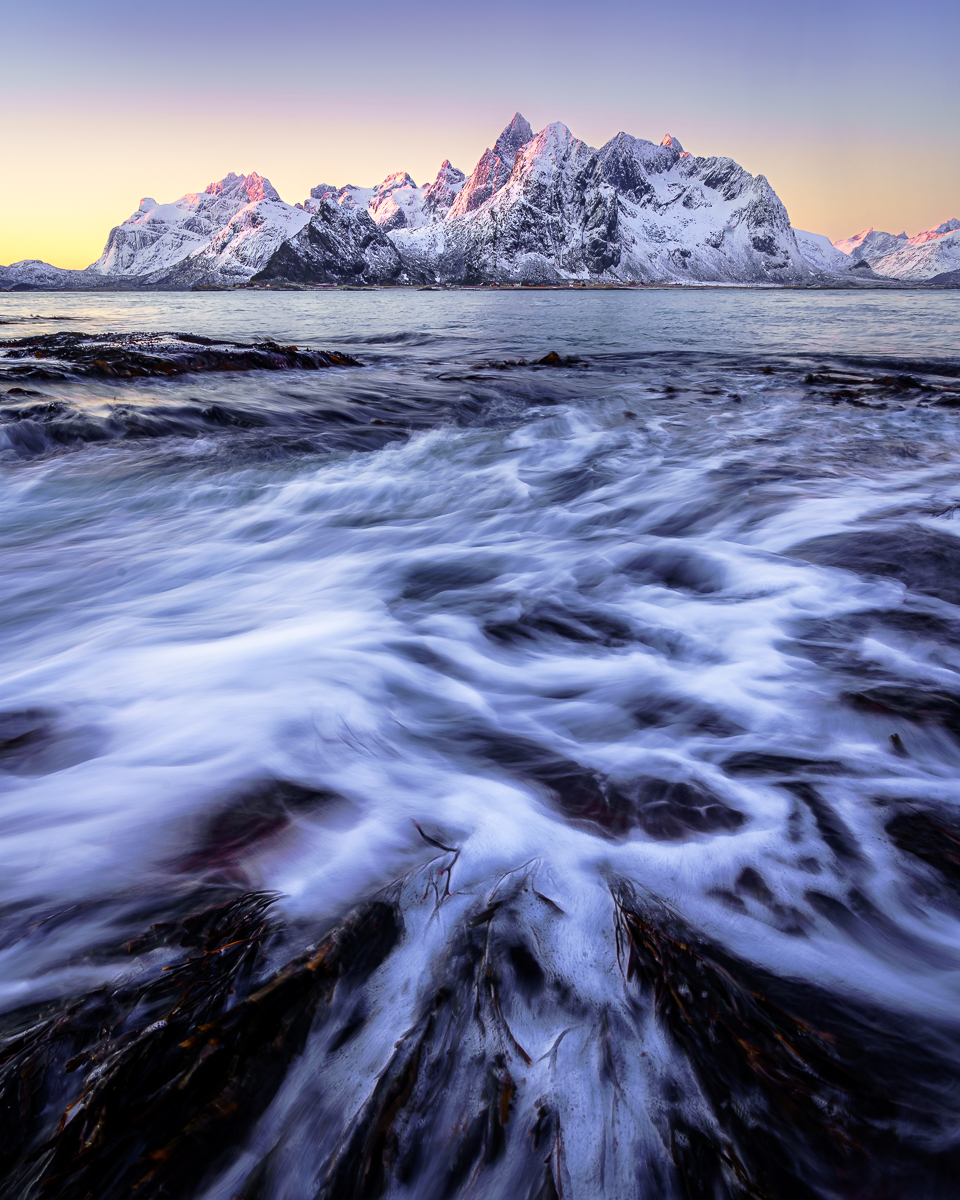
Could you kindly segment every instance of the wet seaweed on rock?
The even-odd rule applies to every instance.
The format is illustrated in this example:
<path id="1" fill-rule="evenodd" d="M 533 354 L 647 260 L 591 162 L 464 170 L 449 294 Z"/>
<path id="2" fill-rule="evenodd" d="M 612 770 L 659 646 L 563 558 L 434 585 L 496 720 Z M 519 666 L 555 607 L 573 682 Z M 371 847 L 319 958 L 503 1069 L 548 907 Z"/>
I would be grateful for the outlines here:
<path id="1" fill-rule="evenodd" d="M 667 907 L 622 884 L 616 894 L 621 961 L 627 980 L 652 997 L 658 1022 L 692 1066 L 716 1124 L 691 1131 L 686 1123 L 675 1124 L 672 1152 L 685 1195 L 773 1200 L 945 1196 L 953 1193 L 960 1157 L 955 1135 L 956 1102 L 951 1083 L 960 1049 L 956 1034 L 926 1028 L 923 1042 L 895 1016 L 828 995 L 813 985 L 780 979 L 701 938 Z"/>
<path id="2" fill-rule="evenodd" d="M 403 1189 L 423 1200 L 450 1200 L 458 1195 L 515 1196 L 520 1200 L 558 1196 L 556 1160 L 559 1154 L 560 1123 L 548 1100 L 539 1100 L 535 1121 L 529 1119 L 519 1097 L 532 1059 L 514 1035 L 505 1014 L 505 997 L 516 994 L 526 1006 L 535 1006 L 546 982 L 540 965 L 524 943 L 513 901 L 531 883 L 523 876 L 466 917 L 436 971 L 412 1027 L 402 1036 L 367 1100 L 320 1171 L 315 1200 L 374 1200 Z"/>
<path id="3" fill-rule="evenodd" d="M 305 1043 L 318 1007 L 342 983 L 361 985 L 400 939 L 402 922 L 394 905 L 376 900 L 347 917 L 323 942 L 265 978 L 265 943 L 274 930 L 268 914 L 274 896 L 248 892 L 153 930 L 133 951 L 159 943 L 186 947 L 187 955 L 146 984 L 104 989 L 48 1013 L 20 1014 L 20 1024 L 0 1042 L 0 1101 L 8 1119 L 2 1195 L 21 1200 L 124 1200 L 128 1197 L 192 1196 L 262 1113 Z M 63 1070 L 82 1078 L 66 1105 L 58 1089 Z"/>
<path id="4" fill-rule="evenodd" d="M 35 363 L 49 360 L 62 365 L 72 375 L 120 378 L 173 376 L 193 372 L 302 369 L 313 370 L 336 366 L 360 366 L 356 359 L 341 352 L 306 350 L 269 341 L 254 343 L 222 341 L 185 333 L 120 333 L 88 334 L 65 332 L 4 341 L 0 349 L 0 357 L 17 363 L 5 373 L 23 377 L 49 377 L 50 368 Z"/>

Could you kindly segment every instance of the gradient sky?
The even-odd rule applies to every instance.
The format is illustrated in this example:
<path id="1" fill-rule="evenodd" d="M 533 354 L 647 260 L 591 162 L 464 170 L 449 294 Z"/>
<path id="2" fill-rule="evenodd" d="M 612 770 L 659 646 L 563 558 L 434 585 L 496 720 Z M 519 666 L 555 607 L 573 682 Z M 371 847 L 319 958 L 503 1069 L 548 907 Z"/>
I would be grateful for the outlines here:
<path id="1" fill-rule="evenodd" d="M 445 157 L 468 172 L 516 109 L 536 128 L 558 119 L 597 147 L 621 130 L 658 141 L 669 130 L 693 153 L 727 155 L 770 180 L 797 226 L 839 238 L 869 226 L 911 234 L 960 214 L 960 4 L 955 0 L 840 0 L 785 4 L 763 0 L 655 5 L 643 1 L 473 3 L 370 0 L 364 5 L 283 0 L 119 2 L 115 0 L 4 0 L 0 138 L 0 264 L 30 257 L 78 268 L 98 257 L 110 228 L 134 211 L 143 195 L 168 202 L 232 171 L 264 173 L 287 201 L 302 200 L 315 183 L 371 185 L 404 168 L 421 184 Z"/>

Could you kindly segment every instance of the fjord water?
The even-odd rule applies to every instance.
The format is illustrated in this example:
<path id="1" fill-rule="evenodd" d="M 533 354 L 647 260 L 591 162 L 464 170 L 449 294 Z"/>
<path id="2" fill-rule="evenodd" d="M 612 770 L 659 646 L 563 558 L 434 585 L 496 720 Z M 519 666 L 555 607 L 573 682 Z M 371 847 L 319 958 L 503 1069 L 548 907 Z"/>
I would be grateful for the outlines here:
<path id="1" fill-rule="evenodd" d="M 948 868 L 960 825 L 960 550 L 960 417 L 948 398 L 960 366 L 957 293 L 703 291 L 22 295 L 0 298 L 0 336 L 157 329 L 348 351 L 360 368 L 149 379 L 47 379 L 3 406 L 62 403 L 104 435 L 49 439 L 40 411 L 0 455 L 4 755 L 0 809 L 0 999 L 7 1014 L 151 977 L 178 959 L 175 946 L 125 956 L 122 943 L 169 913 L 192 888 L 275 891 L 279 941 L 257 969 L 266 974 L 376 895 L 395 906 L 400 933 L 376 966 L 322 1007 L 303 1048 L 249 1127 L 196 1185 L 209 1196 L 778 1196 L 777 1155 L 807 1196 L 860 1196 L 878 1170 L 888 1196 L 955 1195 L 960 901 Z M 803 1060 L 811 1082 L 786 1118 L 775 1103 L 785 1067 L 758 1067 L 765 1036 L 725 1038 L 735 1019 L 703 1016 L 720 978 L 742 998 L 777 992 L 776 1011 L 823 1036 L 847 1074 L 823 1100 L 824 1068 Z M 700 995 L 670 977 L 670 961 L 698 944 Z M 156 417 L 211 406 L 231 417 L 197 429 Z M 355 1151 L 386 1113 L 397 1123 L 387 1149 Z M 872 1167 L 857 1157 L 857 1141 L 890 1154 Z M 444 1043 L 437 1031 L 444 1004 L 456 1011 Z M 815 1110 L 837 1139 L 809 1132 Z M 64 1075 L 57 1113 L 76 1095 Z M 403 1074 L 388 1104 L 376 1090 Z M 528 366 L 552 351 L 569 362 Z"/>

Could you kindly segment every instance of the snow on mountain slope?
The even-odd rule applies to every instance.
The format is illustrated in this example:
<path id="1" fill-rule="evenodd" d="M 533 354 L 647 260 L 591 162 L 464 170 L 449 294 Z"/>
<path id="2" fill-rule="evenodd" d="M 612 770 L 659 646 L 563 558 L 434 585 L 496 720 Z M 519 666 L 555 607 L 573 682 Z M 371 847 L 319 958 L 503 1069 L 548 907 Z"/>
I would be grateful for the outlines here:
<path id="1" fill-rule="evenodd" d="M 922 231 L 909 238 L 905 232 L 894 235 L 870 228 L 853 237 L 836 241 L 834 246 L 850 257 L 867 261 L 875 273 L 884 277 L 919 282 L 960 268 L 960 219 L 953 218 L 932 229 Z"/>
<path id="2" fill-rule="evenodd" d="M 204 249 L 216 235 L 244 208 L 264 202 L 283 203 L 269 181 L 255 173 L 245 176 L 230 173 L 223 179 L 210 185 L 201 193 L 189 193 L 170 204 L 159 204 L 151 198 L 145 198 L 136 212 L 111 231 L 103 255 L 86 270 L 96 273 L 115 276 L 148 277 L 164 273 L 186 257 Z"/>
<path id="3" fill-rule="evenodd" d="M 908 239 L 910 245 L 919 245 L 942 237 L 949 233 L 960 230 L 960 219 L 956 218 L 952 218 L 934 229 L 923 231 Z"/>
<path id="4" fill-rule="evenodd" d="M 367 210 L 374 221 L 386 232 L 407 228 L 414 229 L 443 219 L 463 186 L 465 175 L 445 159 L 434 182 L 418 187 L 408 173 L 401 171 L 389 176 L 376 188 L 367 189 L 349 185 L 341 189 L 322 184 L 314 187 L 303 207 L 308 213 L 317 213 L 322 203 L 329 200 L 346 209 Z"/>
<path id="5" fill-rule="evenodd" d="M 886 277 L 915 282 L 931 279 L 936 276 L 960 269 L 960 223 L 955 228 L 928 241 L 913 241 L 892 253 L 870 260 L 870 264 L 876 274 Z"/>
<path id="6" fill-rule="evenodd" d="M 434 182 L 424 189 L 423 209 L 435 220 L 444 219 L 465 185 L 466 175 L 446 159 L 442 163 Z"/>
<path id="7" fill-rule="evenodd" d="M 233 175 L 167 205 L 146 198 L 135 213 L 111 232 L 102 256 L 84 272 L 64 271 L 33 261 L 0 269 L 0 287 L 229 286 L 253 280 L 313 283 L 442 281 L 449 283 L 518 282 L 542 283 L 576 280 L 657 282 L 804 283 L 831 278 L 872 279 L 861 261 L 892 278 L 920 281 L 956 269 L 960 222 L 955 219 L 911 239 L 870 229 L 834 244 L 819 235 L 793 230 L 783 205 L 763 175 L 753 176 L 729 158 L 693 156 L 668 132 L 659 144 L 620 133 L 599 149 L 588 146 L 558 122 L 536 133 L 518 112 L 467 177 L 445 159 L 433 183 L 419 185 L 404 171 L 395 172 L 376 187 L 317 185 L 303 205 L 286 204 L 262 175 Z"/>
<path id="8" fill-rule="evenodd" d="M 530 128 L 518 113 L 476 167 L 442 224 L 390 233 L 405 260 L 429 276 L 451 282 L 509 281 L 530 282 L 593 278 L 645 281 L 799 282 L 812 275 L 796 244 L 785 209 L 763 176 L 753 177 L 729 159 L 691 157 L 670 134 L 659 145 L 621 133 L 599 150 L 587 146 L 560 123 L 550 125 L 519 147 L 514 144 Z M 505 176 L 510 154 L 514 162 Z"/>
<path id="9" fill-rule="evenodd" d="M 0 266 L 0 291 L 43 289 L 59 289 L 71 287 L 75 277 L 83 274 L 83 272 L 54 267 L 40 260 L 23 260 L 8 266 Z"/>
<path id="10" fill-rule="evenodd" d="M 303 284 L 383 284 L 420 282 L 420 278 L 407 272 L 395 245 L 366 209 L 341 205 L 332 197 L 318 202 L 313 214 L 304 213 L 305 223 L 290 237 L 278 244 L 254 277 L 254 282 L 277 282 Z"/>
<path id="11" fill-rule="evenodd" d="M 246 206 L 235 213 L 224 228 L 216 232 L 206 245 L 195 251 L 156 279 L 168 286 L 206 283 L 226 286 L 247 281 L 264 267 L 280 245 L 300 231 L 311 219 L 309 213 L 278 200 L 263 200 Z"/>
<path id="12" fill-rule="evenodd" d="M 833 244 L 838 250 L 855 259 L 866 260 L 879 257 L 897 249 L 908 240 L 905 231 L 898 235 L 893 235 L 870 227 L 849 238 L 836 240 Z"/>
<path id="13" fill-rule="evenodd" d="M 794 229 L 794 234 L 801 253 L 806 261 L 814 270 L 831 273 L 840 273 L 851 270 L 861 261 L 858 256 L 845 253 L 836 247 L 826 235 L 817 234 L 805 231 Z"/>

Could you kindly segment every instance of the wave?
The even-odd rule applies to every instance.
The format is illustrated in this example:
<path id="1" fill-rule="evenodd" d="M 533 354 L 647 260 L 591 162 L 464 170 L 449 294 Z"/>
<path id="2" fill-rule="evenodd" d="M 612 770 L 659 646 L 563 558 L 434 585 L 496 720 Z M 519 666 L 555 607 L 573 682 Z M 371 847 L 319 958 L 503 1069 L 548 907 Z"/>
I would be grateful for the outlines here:
<path id="1" fill-rule="evenodd" d="M 482 362 L 439 368 L 249 374 L 206 382 L 136 383 L 129 411 L 82 382 L 65 396 L 2 405 L 65 404 L 49 420 L 171 421 L 162 436 L 237 445 L 302 429 L 366 429 L 358 414 L 384 411 L 403 434 L 367 452 L 316 459 L 216 458 L 148 471 L 133 433 L 134 454 L 64 455 L 10 468 L 0 504 L 6 657 L 1 718 L 3 1013 L 0 1083 L 12 1114 L 5 1182 L 8 1192 L 202 1197 L 476 1196 L 825 1197 L 950 1195 L 957 1165 L 960 764 L 960 448 L 950 376 L 810 360 L 659 359 L 607 368 L 584 350 L 581 363 Z"/>

